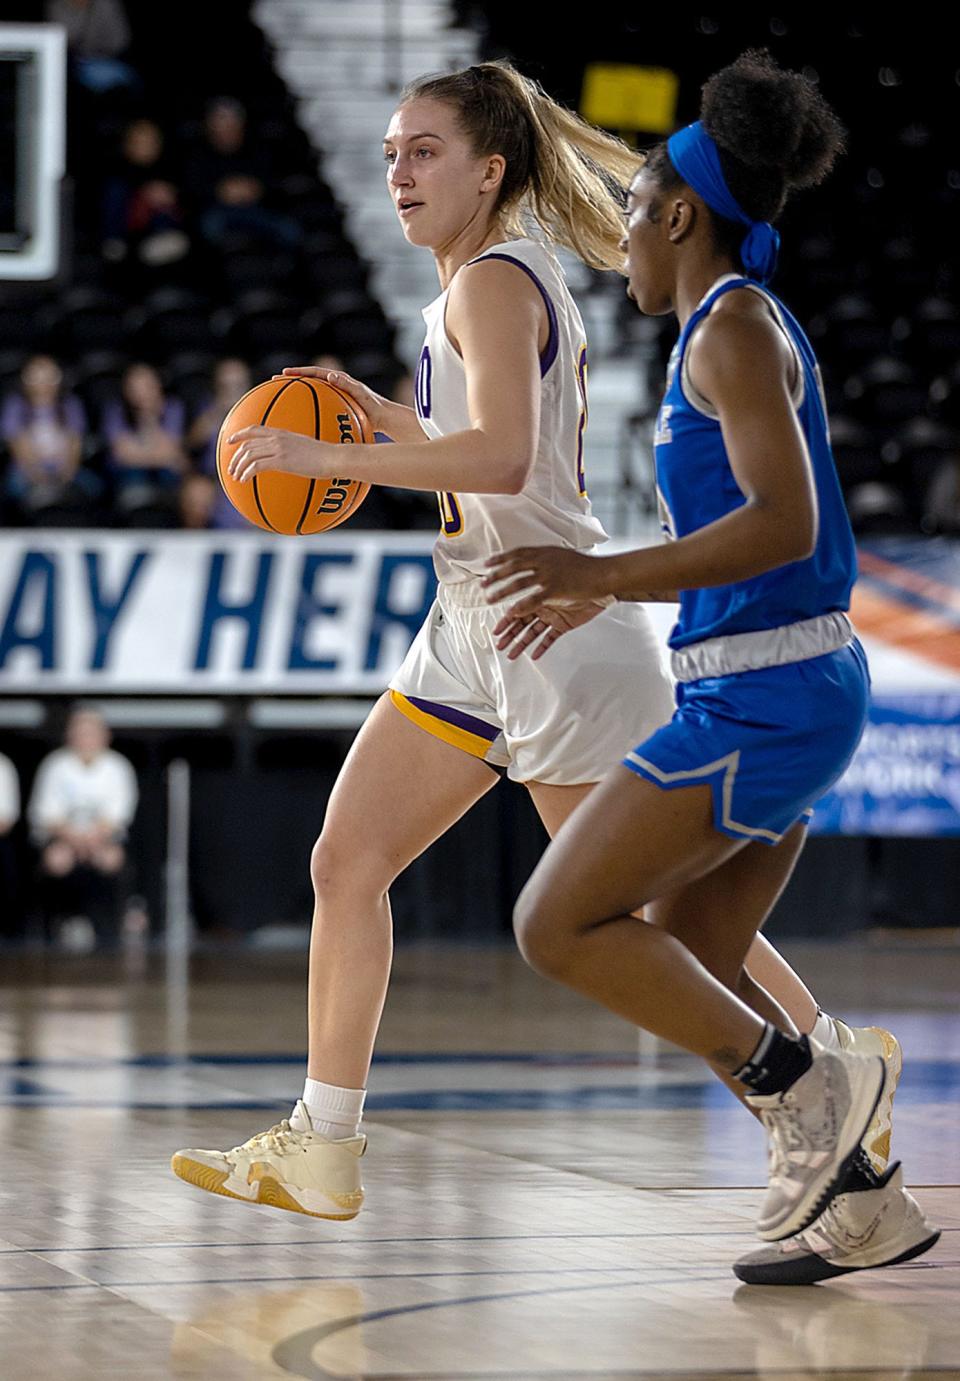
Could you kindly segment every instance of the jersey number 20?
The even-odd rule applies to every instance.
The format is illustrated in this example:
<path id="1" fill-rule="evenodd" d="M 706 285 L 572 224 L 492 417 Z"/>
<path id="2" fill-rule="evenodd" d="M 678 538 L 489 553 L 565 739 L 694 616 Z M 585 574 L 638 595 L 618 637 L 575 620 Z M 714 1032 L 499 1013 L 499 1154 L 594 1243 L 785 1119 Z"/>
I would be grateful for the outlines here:
<path id="1" fill-rule="evenodd" d="M 462 513 L 456 493 L 451 492 L 439 492 L 438 497 L 443 535 L 450 537 L 460 535 L 463 530 L 464 525 Z"/>

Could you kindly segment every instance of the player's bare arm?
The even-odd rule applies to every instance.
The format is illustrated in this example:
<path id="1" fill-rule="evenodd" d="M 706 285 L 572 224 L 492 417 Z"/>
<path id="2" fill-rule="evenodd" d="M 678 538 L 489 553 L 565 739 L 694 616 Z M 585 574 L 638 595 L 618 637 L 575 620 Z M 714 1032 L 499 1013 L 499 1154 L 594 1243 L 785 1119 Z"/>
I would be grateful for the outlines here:
<path id="1" fill-rule="evenodd" d="M 453 490 L 464 493 L 520 493 L 533 463 L 539 430 L 540 384 L 539 347 L 547 316 L 537 288 L 516 267 L 496 261 L 464 267 L 451 285 L 447 308 L 447 331 L 464 361 L 472 428 L 430 441 L 400 442 L 392 446 L 354 445 L 350 453 L 350 475 L 355 480 L 421 490 Z M 343 463 L 343 447 L 268 427 L 247 427 L 227 439 L 239 446 L 228 467 L 233 478 L 246 481 L 262 471 L 277 470 L 314 477 L 338 473 Z"/>
<path id="2" fill-rule="evenodd" d="M 588 558 L 550 548 L 525 549 L 492 559 L 491 599 L 505 599 L 526 593 L 508 612 L 515 618 L 535 613 L 540 606 L 562 599 L 615 598 L 646 601 L 656 593 L 729 584 L 809 556 L 816 542 L 817 514 L 808 453 L 789 390 L 790 357 L 774 322 L 749 313 L 733 312 L 708 316 L 691 344 L 691 381 L 717 411 L 732 471 L 746 502 L 720 519 L 676 541 L 610 557 Z"/>

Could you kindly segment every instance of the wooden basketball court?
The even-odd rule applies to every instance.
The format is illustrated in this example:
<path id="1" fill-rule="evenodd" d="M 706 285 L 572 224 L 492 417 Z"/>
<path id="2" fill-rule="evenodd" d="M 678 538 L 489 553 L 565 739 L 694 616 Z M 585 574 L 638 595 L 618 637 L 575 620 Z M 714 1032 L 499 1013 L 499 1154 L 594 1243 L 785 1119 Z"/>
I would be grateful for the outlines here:
<path id="1" fill-rule="evenodd" d="M 305 954 L 204 953 L 186 968 L 135 952 L 117 958 L 11 958 L 5 963 L 0 1021 L 0 1116 L 6 1153 L 0 1250 L 0 1371 L 5 1381 L 55 1378 L 417 1378 L 421 1381 L 623 1381 L 627 1378 L 891 1378 L 960 1377 L 960 1018 L 960 947 L 873 943 L 868 947 L 794 947 L 788 952 L 830 1009 L 851 1019 L 888 1022 L 903 1042 L 906 1063 L 894 1124 L 894 1150 L 926 1212 L 944 1231 L 939 1245 L 915 1263 L 795 1290 L 739 1286 L 729 1266 L 754 1244 L 752 1224 L 765 1174 L 760 1130 L 694 1060 L 637 1038 L 617 1020 L 529 973 L 511 949 L 411 948 L 399 952 L 368 1104 L 367 1206 L 353 1223 L 328 1223 L 206 1195 L 173 1178 L 167 1160 L 180 1145 L 229 1147 L 285 1116 L 302 1083 Z"/>

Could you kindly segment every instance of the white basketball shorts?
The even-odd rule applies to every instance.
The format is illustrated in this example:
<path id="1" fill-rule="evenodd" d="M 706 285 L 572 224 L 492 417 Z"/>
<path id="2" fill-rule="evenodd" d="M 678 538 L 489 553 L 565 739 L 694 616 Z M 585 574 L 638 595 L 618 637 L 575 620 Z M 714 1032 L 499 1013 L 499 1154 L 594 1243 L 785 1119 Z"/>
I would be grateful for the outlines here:
<path id="1" fill-rule="evenodd" d="M 645 611 L 637 604 L 614 604 L 585 625 L 564 635 L 536 662 L 526 653 L 512 662 L 496 648 L 492 633 L 504 606 L 487 606 L 477 581 L 440 586 L 434 604 L 389 687 L 394 706 L 422 729 L 501 770 L 517 781 L 560 785 L 593 784 L 624 759 L 624 753 L 670 719 L 674 709 L 673 688 L 656 635 Z"/>

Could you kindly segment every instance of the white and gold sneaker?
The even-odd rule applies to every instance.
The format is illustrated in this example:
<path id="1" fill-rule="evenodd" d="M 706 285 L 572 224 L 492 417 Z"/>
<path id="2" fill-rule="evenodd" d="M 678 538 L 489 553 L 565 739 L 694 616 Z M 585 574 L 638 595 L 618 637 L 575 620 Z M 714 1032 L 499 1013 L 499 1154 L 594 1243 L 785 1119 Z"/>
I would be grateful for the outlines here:
<path id="1" fill-rule="evenodd" d="M 732 1271 L 740 1280 L 753 1285 L 797 1286 L 808 1285 L 852 1272 L 902 1264 L 923 1254 L 937 1242 L 941 1234 L 926 1218 L 915 1198 L 904 1187 L 901 1167 L 897 1162 L 881 1177 L 856 1165 L 851 1168 L 839 1192 L 810 1227 L 793 1236 L 756 1251 L 736 1261 Z"/>
<path id="2" fill-rule="evenodd" d="M 292 1117 L 253 1137 L 241 1145 L 227 1151 L 184 1149 L 172 1155 L 171 1169 L 180 1178 L 208 1192 L 251 1203 L 270 1206 L 325 1219 L 350 1220 L 359 1214 L 364 1195 L 359 1162 L 366 1149 L 366 1137 L 361 1134 L 333 1141 L 312 1130 L 309 1114 L 302 1101 L 298 1101 Z"/>
<path id="3" fill-rule="evenodd" d="M 892 1128 L 892 1105 L 902 1069 L 902 1052 L 899 1042 L 893 1034 L 881 1027 L 851 1027 L 838 1018 L 832 1018 L 841 1048 L 858 1054 L 879 1055 L 883 1058 L 885 1071 L 884 1088 L 874 1116 L 863 1138 L 863 1145 L 874 1169 L 879 1173 L 883 1172 L 889 1160 Z"/>

